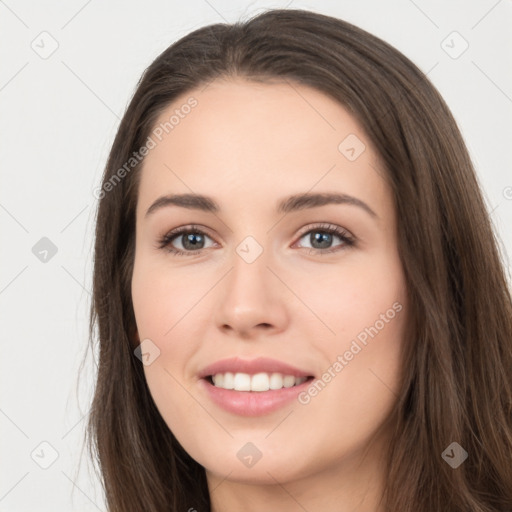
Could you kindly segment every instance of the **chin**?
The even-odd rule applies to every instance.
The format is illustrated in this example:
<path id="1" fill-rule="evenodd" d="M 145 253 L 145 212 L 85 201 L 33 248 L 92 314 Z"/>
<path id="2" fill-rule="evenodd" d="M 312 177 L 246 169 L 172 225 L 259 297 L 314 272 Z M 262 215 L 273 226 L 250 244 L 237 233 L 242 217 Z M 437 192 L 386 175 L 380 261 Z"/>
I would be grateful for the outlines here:
<path id="1" fill-rule="evenodd" d="M 264 436 L 268 435 L 268 430 L 260 436 L 255 436 L 262 440 L 248 441 L 251 436 L 244 436 L 244 440 L 231 439 L 223 444 L 219 443 L 219 450 L 207 450 L 199 448 L 200 454 L 197 458 L 194 453 L 189 452 L 194 459 L 206 469 L 207 473 L 218 478 L 242 483 L 263 484 L 274 484 L 298 479 L 307 476 L 313 466 L 303 459 L 304 445 L 296 446 L 288 445 L 283 451 L 283 446 L 274 444 L 269 440 L 264 440 Z"/>

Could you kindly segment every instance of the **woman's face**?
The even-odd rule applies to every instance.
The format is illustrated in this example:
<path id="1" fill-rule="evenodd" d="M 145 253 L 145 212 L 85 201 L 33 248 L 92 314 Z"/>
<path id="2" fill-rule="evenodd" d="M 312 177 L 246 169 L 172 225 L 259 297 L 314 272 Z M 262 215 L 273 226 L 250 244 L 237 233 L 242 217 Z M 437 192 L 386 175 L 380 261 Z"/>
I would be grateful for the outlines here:
<path id="1" fill-rule="evenodd" d="M 132 283 L 133 305 L 143 354 L 145 375 L 153 398 L 165 422 L 186 451 L 205 468 L 210 479 L 276 484 L 324 475 L 357 475 L 356 463 L 395 403 L 400 373 L 400 358 L 407 307 L 405 282 L 397 248 L 396 218 L 390 189 L 370 140 L 345 108 L 317 90 L 299 84 L 264 84 L 235 79 L 216 82 L 181 96 L 158 118 L 142 171 L 136 217 L 136 250 Z M 367 456 L 373 465 L 378 454 L 377 445 Z M 186 234 L 168 233 L 181 227 Z"/>

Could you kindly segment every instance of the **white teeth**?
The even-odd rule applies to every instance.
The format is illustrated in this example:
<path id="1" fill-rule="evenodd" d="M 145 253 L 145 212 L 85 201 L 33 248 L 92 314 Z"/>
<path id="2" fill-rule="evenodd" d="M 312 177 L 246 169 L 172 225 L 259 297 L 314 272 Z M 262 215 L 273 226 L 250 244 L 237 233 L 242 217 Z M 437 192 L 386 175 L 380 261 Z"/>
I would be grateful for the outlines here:
<path id="1" fill-rule="evenodd" d="M 283 386 L 283 375 L 278 373 L 272 373 L 270 377 L 270 389 L 281 389 Z"/>
<path id="2" fill-rule="evenodd" d="M 224 376 L 222 386 L 225 389 L 233 389 L 234 387 L 234 374 L 230 372 L 228 372 L 224 374 Z M 218 375 L 223 375 L 221 374 L 220 374 Z"/>
<path id="3" fill-rule="evenodd" d="M 247 374 L 241 373 L 236 373 L 234 377 L 234 389 L 238 391 L 250 391 L 251 389 L 251 376 Z"/>
<path id="4" fill-rule="evenodd" d="M 294 386 L 295 382 L 295 377 L 293 376 L 285 376 L 283 380 L 283 384 L 285 388 L 288 388 Z"/>
<path id="5" fill-rule="evenodd" d="M 300 384 L 306 381 L 307 377 L 298 377 L 276 373 L 269 374 L 265 373 L 260 373 L 252 375 L 244 373 L 238 373 L 234 374 L 230 372 L 214 374 L 212 378 L 214 386 L 225 389 L 233 389 L 237 391 L 251 391 L 262 392 L 266 391 L 292 387 Z"/>
<path id="6" fill-rule="evenodd" d="M 216 387 L 224 387 L 224 374 L 217 374 L 212 377 L 213 382 Z"/>
<path id="7" fill-rule="evenodd" d="M 260 373 L 252 376 L 251 381 L 251 391 L 265 391 L 269 390 L 269 378 L 268 374 L 264 373 Z"/>

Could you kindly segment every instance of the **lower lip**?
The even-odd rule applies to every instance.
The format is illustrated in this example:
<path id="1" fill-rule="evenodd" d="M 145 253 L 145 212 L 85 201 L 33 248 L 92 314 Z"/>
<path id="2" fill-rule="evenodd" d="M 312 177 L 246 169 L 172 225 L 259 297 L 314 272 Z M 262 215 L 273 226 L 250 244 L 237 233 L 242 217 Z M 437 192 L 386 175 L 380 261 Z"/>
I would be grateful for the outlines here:
<path id="1" fill-rule="evenodd" d="M 242 416 L 257 416 L 271 413 L 283 407 L 296 399 L 298 394 L 309 386 L 314 378 L 309 378 L 301 384 L 287 388 L 282 388 L 278 390 L 271 390 L 262 392 L 226 390 L 222 388 L 216 387 L 207 380 L 203 378 L 199 381 L 213 402 L 228 412 Z"/>

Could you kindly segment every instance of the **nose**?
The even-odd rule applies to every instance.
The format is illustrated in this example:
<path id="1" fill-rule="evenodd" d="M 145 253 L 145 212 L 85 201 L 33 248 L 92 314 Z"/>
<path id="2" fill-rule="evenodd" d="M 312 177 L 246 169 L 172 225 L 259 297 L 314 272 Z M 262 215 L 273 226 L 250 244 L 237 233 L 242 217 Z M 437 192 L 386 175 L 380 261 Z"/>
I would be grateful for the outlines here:
<path id="1" fill-rule="evenodd" d="M 276 275 L 275 269 L 269 269 L 269 262 L 265 252 L 250 264 L 237 254 L 233 256 L 231 269 L 219 285 L 218 300 L 214 316 L 217 325 L 225 334 L 229 334 L 237 338 L 252 339 L 264 334 L 268 335 L 278 333 L 286 329 L 288 321 L 288 311 L 285 304 L 288 299 L 286 288 Z"/>

